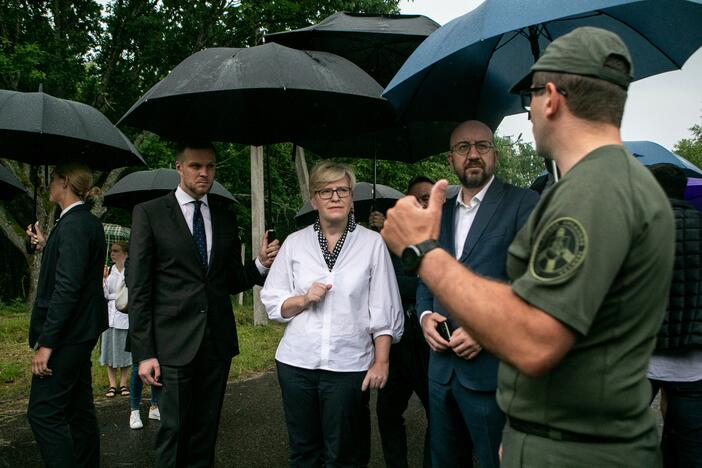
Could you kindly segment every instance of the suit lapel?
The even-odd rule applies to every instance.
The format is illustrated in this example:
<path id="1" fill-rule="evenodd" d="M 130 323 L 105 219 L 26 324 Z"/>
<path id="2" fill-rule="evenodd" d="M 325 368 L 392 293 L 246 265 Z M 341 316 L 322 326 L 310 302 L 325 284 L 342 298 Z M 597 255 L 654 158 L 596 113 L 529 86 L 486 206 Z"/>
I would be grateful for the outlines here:
<path id="1" fill-rule="evenodd" d="M 452 197 L 446 201 L 443 208 L 441 232 L 440 233 L 440 244 L 442 244 L 446 250 L 450 252 L 453 257 L 455 257 L 455 243 L 453 242 L 454 236 L 454 224 L 455 208 L 457 197 Z M 459 194 L 460 196 L 460 189 Z"/>
<path id="2" fill-rule="evenodd" d="M 225 222 L 225 211 L 220 209 L 212 202 L 210 197 L 208 197 L 211 222 L 211 230 L 212 234 L 211 245 L 211 249 L 208 267 L 208 272 L 212 270 L 212 266 L 217 254 L 219 245 L 218 244 L 218 240 L 224 238 L 221 234 L 221 229 Z"/>
<path id="3" fill-rule="evenodd" d="M 464 244 L 464 249 L 458 261 L 465 262 L 473 249 L 477 244 L 480 238 L 493 216 L 497 212 L 497 208 L 501 201 L 504 193 L 504 184 L 495 178 L 486 193 L 484 198 L 481 202 L 468 234 L 467 239 Z"/>

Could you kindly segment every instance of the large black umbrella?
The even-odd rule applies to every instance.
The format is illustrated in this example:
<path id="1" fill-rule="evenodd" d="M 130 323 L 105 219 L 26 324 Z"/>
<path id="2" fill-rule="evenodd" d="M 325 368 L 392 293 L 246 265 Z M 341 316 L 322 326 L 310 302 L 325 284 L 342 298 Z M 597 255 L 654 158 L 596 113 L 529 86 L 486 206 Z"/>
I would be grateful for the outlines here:
<path id="1" fill-rule="evenodd" d="M 27 193 L 26 189 L 10 170 L 0 164 L 0 200 L 7 200 L 19 194 Z"/>
<path id="2" fill-rule="evenodd" d="M 326 52 L 302 51 L 272 43 L 248 48 L 211 48 L 195 53 L 182 62 L 142 97 L 121 119 L 121 123 L 148 130 L 173 139 L 193 137 L 255 145 L 297 141 L 319 135 L 342 136 L 378 128 L 392 119 L 393 109 L 380 95 L 383 89 L 368 74 L 346 59 Z"/>
<path id="3" fill-rule="evenodd" d="M 408 123 L 395 123 L 390 127 L 377 131 L 341 139 L 323 139 L 305 140 L 300 143 L 303 147 L 321 156 L 328 157 L 373 158 L 406 162 L 415 162 L 427 157 L 447 151 L 451 133 L 458 123 L 454 122 L 410 122 Z"/>
<path id="4" fill-rule="evenodd" d="M 86 104 L 54 97 L 42 92 L 25 93 L 16 91 L 0 90 L 0 157 L 12 159 L 35 165 L 52 165 L 64 160 L 80 160 L 95 169 L 110 169 L 120 167 L 146 164 L 129 140 L 98 110 Z"/>
<path id="5" fill-rule="evenodd" d="M 384 94 L 400 112 L 404 120 L 464 120 L 474 118 L 482 120 L 494 128 L 505 115 L 523 112 L 519 97 L 509 93 L 510 87 L 523 76 L 550 42 L 580 26 L 594 26 L 616 32 L 627 45 L 632 55 L 635 80 L 679 68 L 702 44 L 702 3 L 698 0 L 601 0 L 579 1 L 545 0 L 486 0 L 474 10 L 442 26 L 418 47 L 386 88 Z"/>
<path id="6" fill-rule="evenodd" d="M 337 12 L 314 25 L 296 30 L 268 34 L 265 38 L 267 42 L 274 42 L 297 49 L 314 50 L 330 52 L 349 59 L 365 71 L 383 86 L 386 86 L 405 61 L 423 40 L 439 27 L 437 23 L 427 17 L 419 15 L 378 15 Z"/>
<path id="7" fill-rule="evenodd" d="M 104 195 L 104 204 L 111 207 L 130 208 L 137 204 L 163 195 L 173 190 L 178 186 L 180 178 L 176 169 L 161 169 L 134 172 L 122 178 L 110 189 Z M 209 195 L 222 199 L 228 202 L 236 202 L 234 196 L 225 188 L 219 182 L 215 181 L 210 191 Z"/>
<path id="8" fill-rule="evenodd" d="M 367 220 L 371 211 L 374 209 L 383 213 L 393 206 L 398 199 L 404 197 L 403 193 L 397 190 L 387 186 L 379 184 L 373 184 L 365 182 L 358 182 L 353 190 L 354 210 L 356 218 L 360 220 Z M 318 212 L 311 205 L 307 200 L 295 217 L 296 223 L 300 226 L 308 225 L 315 221 Z"/>

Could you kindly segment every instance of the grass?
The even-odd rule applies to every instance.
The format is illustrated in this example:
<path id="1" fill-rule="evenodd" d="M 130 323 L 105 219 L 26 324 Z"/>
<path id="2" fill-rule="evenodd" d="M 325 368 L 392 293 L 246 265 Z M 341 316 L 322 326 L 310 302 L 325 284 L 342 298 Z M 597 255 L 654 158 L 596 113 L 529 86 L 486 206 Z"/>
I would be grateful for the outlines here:
<path id="1" fill-rule="evenodd" d="M 31 377 L 30 365 L 33 352 L 29 347 L 27 339 L 30 314 L 24 303 L 16 301 L 11 303 L 0 303 L 0 408 L 16 407 L 18 401 L 28 400 Z M 274 355 L 285 326 L 271 322 L 265 326 L 257 326 L 253 324 L 253 316 L 252 305 L 234 306 L 241 354 L 233 359 L 230 374 L 230 380 L 245 379 L 257 375 L 274 367 Z M 102 397 L 108 384 L 106 367 L 99 365 L 99 345 L 92 353 L 93 365 L 92 369 L 94 395 Z M 24 402 L 20 406 L 25 407 Z"/>

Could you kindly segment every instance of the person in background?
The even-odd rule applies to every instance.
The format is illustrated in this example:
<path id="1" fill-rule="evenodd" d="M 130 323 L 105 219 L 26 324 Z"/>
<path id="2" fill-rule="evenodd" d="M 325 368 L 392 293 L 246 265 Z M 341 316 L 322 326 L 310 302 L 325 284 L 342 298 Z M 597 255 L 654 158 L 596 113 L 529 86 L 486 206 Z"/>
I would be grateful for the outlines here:
<path id="1" fill-rule="evenodd" d="M 424 336 L 431 350 L 428 370 L 431 453 L 433 466 L 445 468 L 471 465 L 474 453 L 482 468 L 499 466 L 498 451 L 505 419 L 496 401 L 498 359 L 490 352 L 482 349 L 481 343 L 449 316 L 448 311 L 421 280 L 417 292 L 417 311 Z M 438 240 L 442 248 L 462 264 L 483 277 L 507 281 L 506 262 L 508 247 L 539 200 L 536 192 L 503 182 L 494 173 L 499 154 L 495 146 L 493 131 L 481 121 L 469 120 L 458 125 L 450 135 L 448 163 L 462 184 L 458 193 L 446 201 L 442 208 L 442 222 Z M 442 336 L 436 326 L 445 327 L 446 334 Z"/>
<path id="2" fill-rule="evenodd" d="M 359 467 L 368 464 L 370 442 L 369 389 L 382 389 L 388 380 L 390 343 L 400 340 L 403 324 L 402 305 L 391 261 L 386 247 L 379 234 L 357 224 L 352 212 L 355 177 L 349 166 L 321 160 L 313 169 L 310 176 L 310 203 L 320 214 L 315 223 L 288 236 L 272 266 L 261 293 L 261 298 L 270 319 L 288 324 L 276 353 L 276 363 L 282 395 L 290 447 L 289 463 L 291 467 Z"/>
<path id="3" fill-rule="evenodd" d="M 91 365 L 91 353 L 100 335 L 108 326 L 107 308 L 102 289 L 104 258 L 106 247 L 102 225 L 83 201 L 94 196 L 91 170 L 82 163 L 71 162 L 57 165 L 52 172 L 49 187 L 49 200 L 61 209 L 60 217 L 46 240 L 37 224 L 27 229 L 28 238 L 43 254 L 37 289 L 37 294 L 30 319 L 29 344 L 34 351 L 31 366 L 32 378 L 27 415 L 44 463 L 49 467 L 99 467 L 100 435 L 93 399 Z"/>
<path id="4" fill-rule="evenodd" d="M 429 401 L 427 375 L 428 369 L 429 349 L 423 336 L 416 313 L 415 305 L 418 280 L 416 273 L 406 271 L 398 256 L 391 254 L 405 315 L 404 328 L 401 340 L 391 346 L 389 375 L 387 385 L 378 392 L 376 408 L 379 429 L 386 467 L 407 467 L 407 435 L 403 416 L 413 392 L 417 395 L 425 410 L 425 416 L 429 419 Z M 433 181 L 425 176 L 419 175 L 409 181 L 406 194 L 414 196 L 423 207 L 427 206 Z M 381 212 L 372 212 L 369 217 L 369 226 L 378 232 L 382 229 L 385 218 Z M 423 466 L 427 468 L 431 466 L 431 458 L 428 425 L 424 437 Z"/>
<path id="5" fill-rule="evenodd" d="M 653 389 L 652 398 L 661 390 L 661 408 L 663 412 L 664 424 L 661 445 L 665 468 L 680 468 L 702 465 L 702 214 L 683 199 L 688 179 L 682 169 L 670 164 L 657 164 L 648 167 L 666 193 L 671 203 L 676 222 L 676 247 L 674 269 L 667 310 L 657 338 L 656 347 L 649 364 L 648 375 Z"/>
<path id="6" fill-rule="evenodd" d="M 129 370 L 132 363 L 131 353 L 125 351 L 125 347 L 129 325 L 129 316 L 116 309 L 115 302 L 119 289 L 124 281 L 124 275 L 125 261 L 128 255 L 128 247 L 126 242 L 116 242 L 111 245 L 110 252 L 110 257 L 114 264 L 110 267 L 108 276 L 103 280 L 104 295 L 108 302 L 108 323 L 109 327 L 101 336 L 100 364 L 107 367 L 108 372 L 109 387 L 105 395 L 107 397 L 114 397 L 118 393 L 123 396 L 129 396 L 130 392 L 126 385 Z M 120 369 L 120 382 L 118 390 L 116 383 L 116 370 Z"/>

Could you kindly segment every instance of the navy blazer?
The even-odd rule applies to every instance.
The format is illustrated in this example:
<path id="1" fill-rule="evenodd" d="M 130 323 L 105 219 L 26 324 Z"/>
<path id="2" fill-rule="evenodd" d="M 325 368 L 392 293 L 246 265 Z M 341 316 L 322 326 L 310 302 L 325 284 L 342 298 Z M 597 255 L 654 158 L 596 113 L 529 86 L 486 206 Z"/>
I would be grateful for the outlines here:
<path id="1" fill-rule="evenodd" d="M 502 182 L 495 177 L 479 207 L 467 237 L 459 261 L 479 275 L 499 280 L 507 280 L 506 265 L 507 249 L 539 200 L 538 194 L 532 190 L 524 189 Z M 497 370 L 499 362 L 495 356 L 483 349 L 473 360 L 466 360 L 456 355 L 450 350 L 440 353 L 431 351 L 429 367 L 429 378 L 443 384 L 448 383 L 454 371 L 462 386 L 478 391 L 495 391 L 497 384 Z M 457 196 L 461 194 L 461 190 L 457 195 L 447 200 L 443 207 L 439 241 L 442 247 L 455 257 L 454 226 L 454 217 Z M 421 280 L 417 292 L 417 314 L 419 318 L 424 311 L 431 310 L 449 318 L 451 331 L 458 326 Z"/>
<path id="2" fill-rule="evenodd" d="M 37 294 L 31 317 L 29 333 L 29 345 L 33 347 L 36 343 L 51 348 L 57 348 L 65 344 L 77 344 L 95 339 L 108 327 L 107 304 L 104 296 L 102 282 L 106 245 L 102 224 L 90 211 L 86 204 L 73 207 L 62 216 L 49 235 L 43 254 L 37 289 Z"/>

